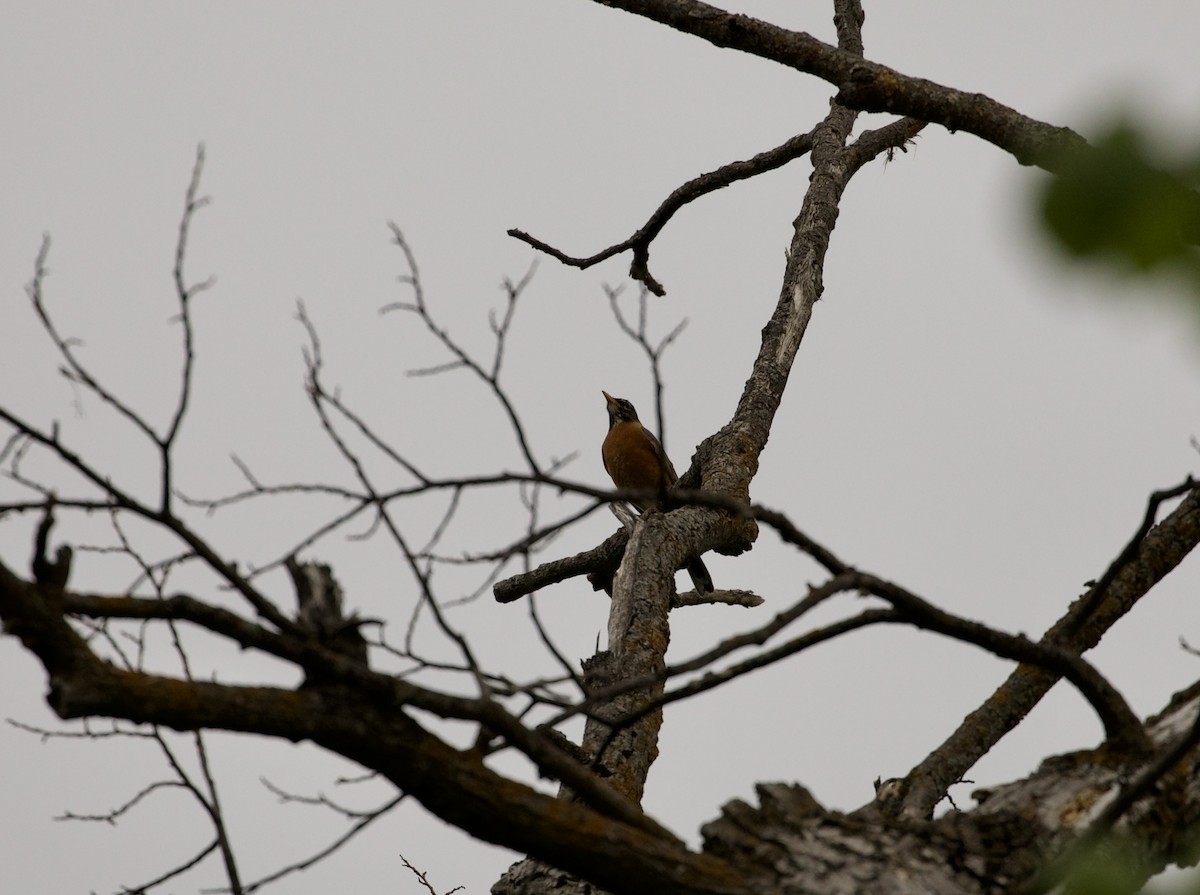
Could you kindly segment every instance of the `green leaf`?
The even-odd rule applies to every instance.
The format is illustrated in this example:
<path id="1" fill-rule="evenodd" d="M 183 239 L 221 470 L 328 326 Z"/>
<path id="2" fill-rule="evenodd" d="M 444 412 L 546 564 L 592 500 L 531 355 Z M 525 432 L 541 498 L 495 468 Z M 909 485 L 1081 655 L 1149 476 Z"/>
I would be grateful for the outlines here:
<path id="1" fill-rule="evenodd" d="M 1073 156 L 1058 175 L 1050 179 L 1041 198 L 1042 219 L 1055 241 L 1074 257 L 1096 257 L 1138 271 L 1150 271 L 1171 262 L 1183 262 L 1187 267 L 1196 264 L 1196 250 L 1192 243 L 1200 239 L 1200 198 L 1195 189 L 1200 159 L 1169 166 L 1154 158 L 1142 133 L 1124 121 L 1093 142 L 1093 150 Z"/>

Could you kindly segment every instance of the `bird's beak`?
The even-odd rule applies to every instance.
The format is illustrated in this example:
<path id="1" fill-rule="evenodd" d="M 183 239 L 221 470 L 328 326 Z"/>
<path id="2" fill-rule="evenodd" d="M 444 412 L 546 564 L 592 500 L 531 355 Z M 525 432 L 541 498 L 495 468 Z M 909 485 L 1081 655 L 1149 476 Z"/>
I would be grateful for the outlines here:
<path id="1" fill-rule="evenodd" d="M 607 393 L 606 391 L 602 390 L 602 394 L 606 400 L 606 403 L 610 406 L 615 403 L 617 399 Z"/>

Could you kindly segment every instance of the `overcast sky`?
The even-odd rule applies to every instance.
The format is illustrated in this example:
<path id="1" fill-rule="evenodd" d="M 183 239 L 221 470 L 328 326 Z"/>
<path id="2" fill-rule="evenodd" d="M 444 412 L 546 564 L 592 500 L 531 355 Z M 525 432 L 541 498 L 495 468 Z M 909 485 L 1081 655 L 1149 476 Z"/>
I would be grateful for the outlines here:
<path id="1" fill-rule="evenodd" d="M 574 254 L 589 254 L 630 235 L 669 191 L 697 173 L 755 154 L 809 128 L 826 112 L 830 86 L 583 0 L 340 3 L 6 3 L 0 13 L 0 257 L 2 400 L 43 427 L 59 419 L 65 439 L 140 495 L 152 493 L 152 455 L 131 430 L 56 374 L 58 361 L 23 297 L 44 232 L 52 236 L 46 302 L 96 373 L 160 425 L 172 404 L 180 355 L 170 274 L 180 212 L 198 143 L 208 148 L 201 190 L 213 200 L 195 219 L 187 269 L 216 283 L 196 301 L 197 398 L 180 447 L 181 487 L 203 497 L 240 488 L 233 452 L 267 481 L 350 481 L 303 399 L 299 299 L 322 335 L 329 382 L 405 454 L 438 477 L 520 468 L 520 456 L 495 401 L 465 375 L 407 378 L 404 371 L 447 359 L 414 318 L 378 310 L 409 295 L 396 278 L 407 271 L 385 225 L 394 220 L 413 244 L 432 311 L 472 351 L 489 350 L 487 315 L 536 257 L 504 231 L 518 226 Z M 1042 243 L 1029 208 L 1042 176 L 974 137 L 929 127 L 909 153 L 861 171 L 844 198 L 817 307 L 752 493 L 853 564 L 904 585 L 953 612 L 1037 636 L 1118 552 L 1138 524 L 1148 494 L 1195 472 L 1200 324 L 1169 299 L 1174 288 L 1063 265 Z M 695 844 L 701 824 L 759 780 L 801 781 L 828 807 L 851 809 L 870 799 L 873 778 L 904 775 L 1004 678 L 1010 665 L 919 632 L 891 629 L 857 634 L 666 712 L 661 757 L 648 782 L 647 810 Z M 1195 144 L 1200 97 L 1195 3 L 867 3 L 866 55 L 908 73 L 988 95 L 1029 115 L 1091 134 L 1120 109 Z M 650 304 L 655 331 L 690 322 L 665 359 L 668 449 L 682 470 L 696 444 L 729 420 L 778 291 L 788 237 L 811 169 L 805 160 L 690 205 L 654 243 L 650 265 L 669 293 Z M 11 892 L 103 892 L 149 880 L 208 839 L 198 808 L 177 792 L 158 793 L 116 825 L 55 823 L 58 814 L 106 812 L 164 774 L 160 756 L 144 741 L 50 741 L 0 726 L 0 816 Z M 579 452 L 565 475 L 602 486 L 603 388 L 651 410 L 650 379 L 636 349 L 613 325 L 602 286 L 624 283 L 627 255 L 582 273 L 543 258 L 522 300 L 506 360 L 505 380 L 543 461 Z M 320 809 L 278 804 L 258 780 L 367 807 L 388 797 L 382 785 L 337 786 L 355 767 L 306 747 L 215 735 L 210 741 L 245 881 L 307 855 L 344 829 Z M 515 856 L 471 841 L 407 803 L 330 862 L 277 884 L 273 892 L 418 892 L 396 855 L 425 870 L 436 888 L 482 892 Z M 1143 715 L 1197 677 L 1197 660 L 1178 649 L 1180 635 L 1200 643 L 1200 561 L 1193 556 L 1108 637 L 1094 659 Z M 696 608 L 675 614 L 670 658 L 681 659 L 788 606 L 820 572 L 765 531 L 751 554 L 708 560 L 717 585 L 754 589 L 767 599 L 762 609 Z M 971 774 L 981 786 L 1027 774 L 1045 754 L 1097 745 L 1101 727 L 1076 694 L 1061 686 Z M 393 550 L 336 535 L 308 555 L 334 563 L 353 605 L 402 632 L 414 590 Z M 268 563 L 333 510 L 290 500 L 196 519 L 197 528 L 239 563 Z M 526 606 L 481 599 L 452 612 L 488 666 L 523 678 L 555 669 L 529 629 Z M 568 658 L 589 656 L 604 625 L 606 602 L 578 579 L 541 594 L 538 605 Z M 52 728 L 41 668 L 12 638 L 0 641 L 0 715 Z M 525 525 L 515 500 L 467 500 L 445 549 L 496 547 Z M 228 682 L 295 681 L 273 663 L 191 640 L 198 666 Z M 764 1 L 732 7 L 830 40 L 831 3 Z M 110 557 L 81 555 L 72 584 L 114 590 L 133 576 Z M 597 544 L 615 524 L 601 512 L 550 546 L 545 560 Z M 25 572 L 33 519 L 0 521 L 0 557 Z M 434 527 L 444 504 L 429 500 L 400 515 L 418 534 Z M 164 891 L 192 893 L 221 881 L 212 863 Z M 65 540 L 99 543 L 100 521 L 59 525 Z M 457 597 L 476 579 L 446 573 L 442 596 Z M 291 592 L 278 574 L 263 583 L 288 608 Z M 0 500 L 25 499 L 26 491 L 0 481 Z M 546 496 L 548 518 L 576 504 Z M 855 611 L 847 597 L 823 618 Z"/>

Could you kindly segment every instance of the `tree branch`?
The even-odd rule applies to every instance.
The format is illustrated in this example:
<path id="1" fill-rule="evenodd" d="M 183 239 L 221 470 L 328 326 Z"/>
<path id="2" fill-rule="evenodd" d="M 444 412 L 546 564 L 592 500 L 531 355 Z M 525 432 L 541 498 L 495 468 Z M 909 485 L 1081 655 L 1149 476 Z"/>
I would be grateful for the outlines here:
<path id="1" fill-rule="evenodd" d="M 792 137 L 778 146 L 757 154 L 749 159 L 728 163 L 713 171 L 699 175 L 675 189 L 658 207 L 643 226 L 627 239 L 587 257 L 573 257 L 515 227 L 507 231 L 508 235 L 521 241 L 571 267 L 586 269 L 625 251 L 632 250 L 633 254 L 630 270 L 630 277 L 661 298 L 667 291 L 649 272 L 649 249 L 654 240 L 674 215 L 686 205 L 710 193 L 735 183 L 781 167 L 805 154 L 812 148 L 812 132 Z"/>
<path id="2" fill-rule="evenodd" d="M 557 800 L 496 774 L 483 765 L 480 755 L 453 749 L 415 723 L 401 710 L 381 708 L 339 688 L 335 694 L 316 690 L 292 691 L 268 687 L 234 687 L 203 682 L 183 682 L 153 675 L 124 672 L 93 661 L 69 674 L 53 673 L 52 707 L 64 718 L 100 714 L 187 730 L 213 728 L 262 734 L 297 742 L 308 739 L 377 771 L 448 822 L 481 839 L 535 855 L 604 886 L 617 887 L 636 879 L 642 887 L 676 895 L 692 892 L 721 894 L 745 891 L 736 876 L 715 859 L 694 855 L 679 845 L 643 829 L 603 817 L 589 808 Z"/>
<path id="3" fill-rule="evenodd" d="M 1107 584 L 1103 579 L 1105 598 L 1093 607 L 1092 595 L 1101 587 L 1099 583 L 1073 603 L 1066 614 L 1047 631 L 1040 642 L 1082 652 L 1096 645 L 1104 633 L 1124 615 L 1200 543 L 1200 487 L 1193 486 L 1177 508 L 1138 540 L 1137 546 Z M 906 796 L 894 807 L 909 818 L 927 818 L 951 785 L 957 781 L 997 742 L 1015 727 L 1060 678 L 1059 674 L 1022 663 L 984 704 L 967 716 L 954 733 L 906 776 Z M 1080 625 L 1078 616 L 1086 611 L 1088 620 Z M 1075 632 L 1063 637 L 1064 630 Z"/>
<path id="4" fill-rule="evenodd" d="M 1086 149 L 1086 141 L 1068 128 L 1056 127 L 1021 114 L 984 95 L 953 89 L 925 79 L 912 77 L 823 42 L 806 33 L 793 31 L 745 15 L 735 14 L 697 0 L 593 0 L 599 4 L 630 12 L 723 47 L 744 52 L 823 79 L 838 89 L 837 104 L 864 112 L 888 112 L 942 125 L 949 130 L 969 132 L 1012 154 L 1021 163 L 1059 171 L 1068 154 Z"/>

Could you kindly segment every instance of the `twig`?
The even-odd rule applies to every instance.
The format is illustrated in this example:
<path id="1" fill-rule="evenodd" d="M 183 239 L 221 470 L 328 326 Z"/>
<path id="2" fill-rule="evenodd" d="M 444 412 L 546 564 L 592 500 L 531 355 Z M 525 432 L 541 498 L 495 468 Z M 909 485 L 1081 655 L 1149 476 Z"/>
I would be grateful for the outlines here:
<path id="1" fill-rule="evenodd" d="M 428 879 L 425 873 L 419 870 L 410 863 L 402 854 L 398 854 L 405 867 L 413 873 L 418 879 L 422 885 L 430 895 L 438 895 L 438 894 Z M 450 895 L 466 888 L 462 886 L 457 886 L 447 891 L 446 895 Z"/>
<path id="2" fill-rule="evenodd" d="M 655 421 L 659 441 L 665 453 L 667 447 L 663 398 L 664 387 L 661 369 L 661 361 L 664 351 L 674 342 L 687 326 L 687 318 L 683 318 L 655 345 L 651 344 L 647 329 L 648 306 L 646 288 L 638 291 L 638 318 L 636 327 L 630 324 L 621 310 L 619 300 L 622 289 L 605 286 L 605 290 L 612 312 L 621 331 L 639 346 L 646 356 L 650 369 L 655 399 Z"/>
<path id="3" fill-rule="evenodd" d="M 1074 637 L 1092 617 L 1097 607 L 1104 601 L 1113 582 L 1121 571 L 1135 559 L 1138 549 L 1155 524 L 1158 511 L 1162 503 L 1188 493 L 1200 484 L 1189 475 L 1181 484 L 1154 492 L 1149 496 L 1143 519 L 1136 532 L 1091 588 L 1085 599 L 1072 608 L 1072 612 L 1059 629 L 1059 637 L 1064 640 Z"/>
<path id="4" fill-rule="evenodd" d="M 409 272 L 400 279 L 412 289 L 414 301 L 393 303 L 382 307 L 381 314 L 401 309 L 417 314 L 425 326 L 454 358 L 453 365 L 467 368 L 486 384 L 507 415 L 511 429 L 530 471 L 536 475 L 541 471 L 514 405 L 500 384 L 499 378 L 505 346 L 512 322 L 516 303 L 522 292 L 528 285 L 535 269 L 533 265 L 516 284 L 506 281 L 507 306 L 501 322 L 492 321 L 492 330 L 495 337 L 495 347 L 490 369 L 486 369 L 466 352 L 434 318 L 427 305 L 415 256 L 403 233 L 395 223 L 389 222 L 394 244 L 400 248 Z"/>

